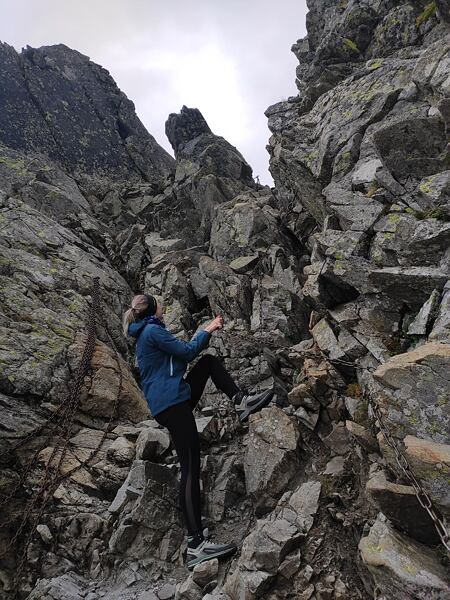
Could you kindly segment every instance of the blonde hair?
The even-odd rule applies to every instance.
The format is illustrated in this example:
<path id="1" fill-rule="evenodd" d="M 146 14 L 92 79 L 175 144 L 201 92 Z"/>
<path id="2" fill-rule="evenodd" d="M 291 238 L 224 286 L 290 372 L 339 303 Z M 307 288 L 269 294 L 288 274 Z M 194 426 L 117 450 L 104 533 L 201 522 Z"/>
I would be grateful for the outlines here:
<path id="1" fill-rule="evenodd" d="M 140 294 L 133 297 L 130 308 L 126 310 L 123 316 L 122 323 L 124 336 L 128 336 L 128 328 L 131 323 L 134 322 L 139 315 L 139 313 L 143 312 L 147 309 L 149 302 L 147 297 L 143 294 Z"/>

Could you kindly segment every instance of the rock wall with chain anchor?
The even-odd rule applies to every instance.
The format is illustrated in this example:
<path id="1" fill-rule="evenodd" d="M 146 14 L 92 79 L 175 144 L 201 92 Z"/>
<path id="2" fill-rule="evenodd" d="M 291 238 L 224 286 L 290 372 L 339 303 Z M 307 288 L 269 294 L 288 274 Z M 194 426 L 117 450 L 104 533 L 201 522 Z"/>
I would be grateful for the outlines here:
<path id="1" fill-rule="evenodd" d="M 84 350 L 68 396 L 63 400 L 55 412 L 37 429 L 18 441 L 1 456 L 0 460 L 4 460 L 18 448 L 31 442 L 47 430 L 46 437 L 21 470 L 19 479 L 10 493 L 0 499 L 0 508 L 14 501 L 16 494 L 26 482 L 32 470 L 38 467 L 41 452 L 50 443 L 54 444 L 50 454 L 46 459 L 46 464 L 42 475 L 38 482 L 37 490 L 33 490 L 31 498 L 27 501 L 23 514 L 14 516 L 8 521 L 0 523 L 1 528 L 7 530 L 16 525 L 14 533 L 7 545 L 2 548 L 1 558 L 12 553 L 16 553 L 18 560 L 16 567 L 12 588 L 14 598 L 19 597 L 20 582 L 27 558 L 27 551 L 30 543 L 36 533 L 36 528 L 47 511 L 51 510 L 53 495 L 61 483 L 80 469 L 88 466 L 98 453 L 118 417 L 119 400 L 122 387 L 122 373 L 119 360 L 117 364 L 120 375 L 118 389 L 112 413 L 98 445 L 90 452 L 89 456 L 70 469 L 63 469 L 64 459 L 68 450 L 69 439 L 73 433 L 74 421 L 79 406 L 81 390 L 86 376 L 90 373 L 97 333 L 97 325 L 99 318 L 114 348 L 114 342 L 103 314 L 100 303 L 99 277 L 95 277 L 93 285 L 91 309 L 87 326 L 87 337 Z"/>
<path id="2" fill-rule="evenodd" d="M 221 600 L 302 600 L 447 599 L 450 442 L 450 316 L 448 131 L 449 127 L 449 18 L 443 2 L 373 2 L 318 0 L 310 4 L 306 36 L 291 47 L 299 62 L 295 76 L 299 94 L 267 108 L 272 188 L 256 183 L 250 166 L 236 148 L 212 132 L 198 109 L 184 108 L 169 118 L 167 132 L 177 160 L 161 153 L 142 129 L 128 102 L 110 103 L 114 87 L 98 65 L 63 45 L 26 50 L 19 56 L 9 45 L 0 45 L 7 125 L 0 129 L 0 305 L 0 410 L 0 442 L 8 451 L 1 464 L 0 487 L 4 526 L 0 533 L 0 595 L 10 598 L 15 587 L 26 600 L 74 600 L 163 598 Z M 169 435 L 152 419 L 132 371 L 122 358 L 133 345 L 118 337 L 121 317 L 133 294 L 145 291 L 160 296 L 166 308 L 165 321 L 171 332 L 187 340 L 218 312 L 224 315 L 224 328 L 212 336 L 208 351 L 219 356 L 238 383 L 250 389 L 275 386 L 276 400 L 240 425 L 228 400 L 209 383 L 195 413 L 202 451 L 202 509 L 209 532 L 219 540 L 235 540 L 240 550 L 232 559 L 187 574 L 184 566 L 185 534 L 176 496 L 179 467 Z M 102 116 L 103 128 L 94 142 L 112 151 L 88 153 L 73 124 L 64 124 L 54 106 L 67 106 Z M 55 161 L 28 152 L 42 131 L 56 133 L 51 147 Z M 92 295 L 87 336 L 73 337 L 85 318 L 87 294 Z M 109 343 L 93 347 L 99 315 Z M 11 89 L 23 90 L 24 108 L 13 112 Z M 101 276 L 103 311 L 91 283 L 94 276 Z M 70 157 L 58 154 L 59 139 L 71 139 Z M 112 178 L 95 168 L 119 162 Z M 150 147 L 157 153 L 144 165 Z"/>

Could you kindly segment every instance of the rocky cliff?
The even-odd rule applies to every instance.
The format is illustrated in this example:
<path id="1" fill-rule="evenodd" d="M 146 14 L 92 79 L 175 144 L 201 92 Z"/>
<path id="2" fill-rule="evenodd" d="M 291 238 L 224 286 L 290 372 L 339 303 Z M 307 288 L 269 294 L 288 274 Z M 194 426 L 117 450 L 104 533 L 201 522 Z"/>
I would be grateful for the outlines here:
<path id="1" fill-rule="evenodd" d="M 102 67 L 62 45 L 22 51 L 1 44 L 0 185 L 1 301 L 0 324 L 0 504 L 0 597 L 39 599 L 215 600 L 436 599 L 450 598 L 447 556 L 436 526 L 450 514 L 450 144 L 450 13 L 447 2 L 334 0 L 309 1 L 306 38 L 295 43 L 298 95 L 268 108 L 270 166 L 275 188 L 254 184 L 251 168 L 236 148 L 212 132 L 199 110 L 185 107 L 168 118 L 165 128 L 177 160 L 163 151 L 137 119 L 133 106 Z M 131 342 L 122 336 L 120 318 L 133 294 L 143 289 L 163 297 L 168 328 L 186 339 L 220 310 L 226 319 L 224 329 L 213 337 L 208 351 L 221 357 L 238 382 L 248 387 L 275 387 L 276 401 L 241 426 L 228 401 L 210 384 L 195 415 L 202 440 L 204 524 L 222 541 L 236 540 L 240 552 L 228 562 L 209 561 L 190 574 L 183 565 L 184 531 L 176 499 L 178 464 L 169 437 L 152 419 L 140 389 Z M 99 277 L 100 293 L 96 344 L 76 404 L 69 401 L 95 304 L 93 278 Z M 418 484 L 436 519 L 423 509 L 414 490 Z"/>
<path id="2" fill-rule="evenodd" d="M 0 139 L 6 146 L 26 153 L 43 152 L 53 161 L 69 173 L 81 175 L 88 173 L 111 180 L 119 179 L 152 181 L 157 183 L 160 178 L 173 170 L 174 162 L 171 156 L 157 144 L 136 116 L 133 103 L 120 91 L 107 70 L 90 61 L 88 57 L 62 44 L 37 48 L 26 47 L 19 55 L 9 44 L 0 43 L 0 75 L 2 79 L 0 129 Z"/>

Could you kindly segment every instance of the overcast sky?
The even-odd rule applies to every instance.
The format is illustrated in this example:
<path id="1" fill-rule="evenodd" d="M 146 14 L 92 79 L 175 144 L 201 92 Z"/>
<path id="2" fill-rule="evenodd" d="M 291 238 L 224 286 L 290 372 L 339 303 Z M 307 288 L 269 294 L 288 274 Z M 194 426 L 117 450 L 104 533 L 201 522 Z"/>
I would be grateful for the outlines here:
<path id="1" fill-rule="evenodd" d="M 56 0 L 0 0 L 1 17 L 0 40 L 14 46 L 19 51 L 27 45 L 34 47 L 62 43 L 81 52 L 108 70 L 119 86 L 134 103 L 138 116 L 157 141 L 173 154 L 164 132 L 164 126 L 169 112 L 179 112 L 183 104 L 200 109 L 214 133 L 222 136 L 239 149 L 263 183 L 272 183 L 268 168 L 268 154 L 265 148 L 270 135 L 264 111 L 270 104 L 296 94 L 295 77 L 296 59 L 290 50 L 292 44 L 305 34 L 306 0 L 127 0 L 79 0 L 75 3 Z"/>

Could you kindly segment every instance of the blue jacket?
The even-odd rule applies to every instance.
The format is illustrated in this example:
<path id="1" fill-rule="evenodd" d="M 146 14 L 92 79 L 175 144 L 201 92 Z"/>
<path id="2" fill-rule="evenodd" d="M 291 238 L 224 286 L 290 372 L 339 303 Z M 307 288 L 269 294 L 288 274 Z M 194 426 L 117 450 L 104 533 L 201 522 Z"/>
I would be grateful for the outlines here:
<path id="1" fill-rule="evenodd" d="M 129 324 L 128 334 L 136 338 L 136 356 L 141 378 L 141 387 L 153 416 L 171 406 L 190 399 L 191 391 L 189 385 L 183 378 L 188 363 L 197 357 L 202 350 L 208 346 L 211 334 L 205 330 L 201 330 L 188 342 L 182 341 L 168 331 L 164 323 L 154 316 L 150 316 Z"/>

